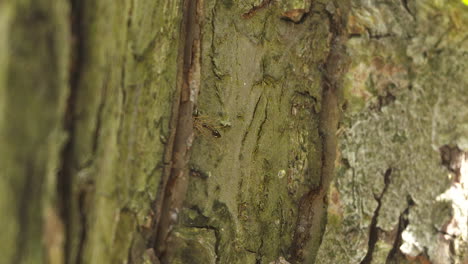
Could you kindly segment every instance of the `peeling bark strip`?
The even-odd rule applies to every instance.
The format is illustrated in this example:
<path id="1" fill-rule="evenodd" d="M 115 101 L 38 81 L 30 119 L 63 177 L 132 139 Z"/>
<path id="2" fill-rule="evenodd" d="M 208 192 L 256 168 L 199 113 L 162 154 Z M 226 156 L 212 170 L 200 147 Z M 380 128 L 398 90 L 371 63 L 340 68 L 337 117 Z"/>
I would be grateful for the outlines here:
<path id="1" fill-rule="evenodd" d="M 329 44 L 330 48 L 328 56 L 323 68 L 322 91 L 322 103 L 320 115 L 320 121 L 319 132 L 322 142 L 322 161 L 320 182 L 319 186 L 311 190 L 301 198 L 299 209 L 299 213 L 291 250 L 291 261 L 294 263 L 314 263 L 316 252 L 319 246 L 311 242 L 316 241 L 320 242 L 323 234 L 326 220 L 327 200 L 327 195 L 330 184 L 333 178 L 337 144 L 337 133 L 340 116 L 340 104 L 342 77 L 346 71 L 349 63 L 344 44 L 347 39 L 345 28 L 346 14 L 342 14 L 339 8 L 333 14 L 326 11 L 329 21 L 330 32 L 331 36 Z M 312 239 L 312 236 L 318 236 L 318 239 Z"/>
<path id="2" fill-rule="evenodd" d="M 168 182 L 163 182 L 161 190 L 163 194 L 161 206 L 157 210 L 159 221 L 157 224 L 157 233 L 154 247 L 159 258 L 166 264 L 165 257 L 169 248 L 166 246 L 170 238 L 170 230 L 177 220 L 179 210 L 182 205 L 187 189 L 189 173 L 188 164 L 191 146 L 194 138 L 193 127 L 193 119 L 192 114 L 195 107 L 197 95 L 199 91 L 200 79 L 200 17 L 202 0 L 186 0 L 184 6 L 183 27 L 181 31 L 183 42 L 183 49 L 180 54 L 181 58 L 179 64 L 181 68 L 178 78 L 178 90 L 180 93 L 180 99 L 176 99 L 175 103 L 177 106 L 173 114 L 173 120 L 175 129 L 172 146 L 169 145 L 171 158 L 165 177 Z"/>

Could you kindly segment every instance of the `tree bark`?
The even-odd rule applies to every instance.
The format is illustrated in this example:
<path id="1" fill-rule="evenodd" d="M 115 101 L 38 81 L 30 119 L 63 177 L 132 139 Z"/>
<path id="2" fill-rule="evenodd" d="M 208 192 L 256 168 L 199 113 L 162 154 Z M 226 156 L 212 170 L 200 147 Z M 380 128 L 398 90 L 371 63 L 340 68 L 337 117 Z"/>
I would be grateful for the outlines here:
<path id="1" fill-rule="evenodd" d="M 289 0 L 176 0 L 98 0 L 0 0 L 0 111 L 0 252 L 5 263 L 83 264 L 88 263 L 259 263 L 274 264 L 297 263 L 410 263 L 457 264 L 468 263 L 468 189 L 468 74 L 467 41 L 468 7 L 454 0 L 407 1 Z"/>
<path id="2" fill-rule="evenodd" d="M 352 64 L 346 76 L 345 95 L 348 107 L 341 127 L 340 158 L 335 181 L 330 191 L 330 204 L 327 228 L 316 263 L 434 263 L 467 263 L 467 191 L 466 156 L 468 137 L 467 51 L 466 47 L 468 32 L 462 25 L 468 21 L 467 7 L 457 1 L 387 1 L 381 2 L 355 1 L 348 22 L 350 39 L 347 43 L 348 52 L 352 58 Z"/>

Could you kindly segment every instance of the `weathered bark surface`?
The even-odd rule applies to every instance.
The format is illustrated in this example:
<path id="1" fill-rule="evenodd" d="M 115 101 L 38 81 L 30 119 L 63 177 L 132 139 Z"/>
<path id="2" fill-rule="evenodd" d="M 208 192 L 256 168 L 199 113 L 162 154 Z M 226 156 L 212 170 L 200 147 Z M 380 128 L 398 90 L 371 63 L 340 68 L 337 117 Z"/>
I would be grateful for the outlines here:
<path id="1" fill-rule="evenodd" d="M 10 263 L 290 263 L 466 263 L 467 217 L 466 199 L 468 135 L 467 8 L 457 1 L 417 1 L 247 0 L 123 0 L 0 0 L 0 241 L 1 262 Z M 333 182 L 335 164 L 339 167 Z"/>
<path id="2" fill-rule="evenodd" d="M 346 79 L 345 91 L 348 110 L 342 125 L 341 160 L 335 181 L 331 190 L 327 231 L 320 249 L 317 263 L 467 263 L 468 218 L 467 197 L 468 192 L 465 154 L 468 149 L 468 29 L 468 7 L 457 1 L 354 1 L 348 24 L 351 37 L 347 46 L 353 62 Z"/>
<path id="3" fill-rule="evenodd" d="M 266 1 L 251 4 L 233 1 L 206 1 L 199 1 L 201 31 L 201 72 L 200 91 L 195 114 L 195 126 L 197 134 L 189 163 L 190 173 L 187 197 L 183 208 L 172 212 L 174 222 L 179 221 L 169 235 L 164 258 L 169 263 L 266 263 L 287 259 L 300 263 L 310 263 L 314 260 L 325 224 L 325 196 L 329 179 L 333 176 L 336 130 L 339 117 L 340 77 L 346 63 L 340 28 L 346 18 L 346 5 L 316 1 L 312 6 L 309 1 L 299 1 L 285 5 L 275 1 Z"/>

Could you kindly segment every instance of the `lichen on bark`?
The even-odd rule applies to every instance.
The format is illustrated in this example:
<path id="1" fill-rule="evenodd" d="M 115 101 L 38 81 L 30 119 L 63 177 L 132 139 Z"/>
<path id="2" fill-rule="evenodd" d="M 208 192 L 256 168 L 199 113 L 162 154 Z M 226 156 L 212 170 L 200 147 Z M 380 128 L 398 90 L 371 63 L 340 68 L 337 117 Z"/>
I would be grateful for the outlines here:
<path id="1" fill-rule="evenodd" d="M 466 7 L 454 1 L 399 2 L 373 3 L 356 1 L 351 13 L 349 30 L 352 37 L 347 44 L 353 63 L 347 77 L 346 96 L 350 109 L 344 122 L 343 135 L 340 148 L 341 162 L 329 199 L 334 202 L 330 208 L 327 230 L 319 255 L 319 263 L 403 263 L 425 259 L 433 263 L 462 263 L 466 257 L 466 236 L 458 234 L 453 236 L 447 235 L 446 228 L 457 209 L 455 201 L 441 199 L 443 193 L 456 183 L 447 176 L 449 172 L 442 166 L 439 148 L 445 145 L 456 146 L 466 151 L 467 121 L 467 96 L 466 37 L 468 32 L 460 26 L 467 23 Z M 390 170 L 390 176 L 386 182 L 384 175 Z"/>

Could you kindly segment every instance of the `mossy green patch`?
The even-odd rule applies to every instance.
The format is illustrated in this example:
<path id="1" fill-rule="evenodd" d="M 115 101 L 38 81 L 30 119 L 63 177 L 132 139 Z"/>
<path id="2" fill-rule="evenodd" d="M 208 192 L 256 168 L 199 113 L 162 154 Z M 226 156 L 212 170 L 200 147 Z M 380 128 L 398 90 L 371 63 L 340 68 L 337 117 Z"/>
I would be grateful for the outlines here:
<path id="1" fill-rule="evenodd" d="M 272 2 L 249 18 L 242 17 L 234 6 L 229 9 L 224 5 L 216 5 L 216 1 L 205 1 L 205 11 L 202 51 L 208 59 L 202 61 L 202 82 L 196 114 L 205 120 L 229 120 L 229 126 L 219 127 L 219 138 L 207 133 L 198 133 L 193 146 L 190 164 L 193 171 L 185 206 L 191 210 L 183 209 L 180 227 L 210 226 L 219 232 L 218 242 L 220 246 L 217 253 L 220 263 L 246 263 L 254 258 L 259 263 L 269 263 L 285 255 L 291 245 L 297 218 L 297 203 L 305 192 L 318 185 L 321 162 L 321 140 L 318 134 L 318 117 L 321 101 L 321 74 L 317 65 L 326 58 L 328 49 L 328 26 L 322 22 L 327 16 L 318 9 L 299 25 L 281 19 L 283 11 L 281 6 Z"/>

